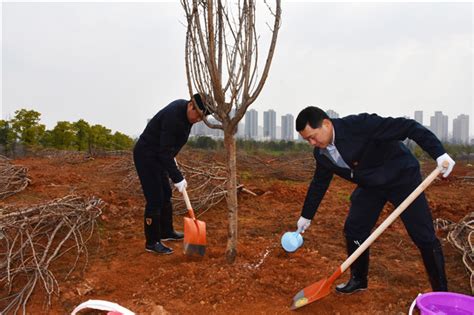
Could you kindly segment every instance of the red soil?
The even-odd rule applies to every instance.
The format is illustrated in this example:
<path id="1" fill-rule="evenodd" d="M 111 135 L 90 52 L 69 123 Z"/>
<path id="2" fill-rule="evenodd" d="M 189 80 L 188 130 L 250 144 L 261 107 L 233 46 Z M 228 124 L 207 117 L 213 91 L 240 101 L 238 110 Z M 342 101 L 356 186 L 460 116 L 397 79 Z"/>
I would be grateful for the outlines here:
<path id="1" fill-rule="evenodd" d="M 54 298 L 49 311 L 44 308 L 44 293 L 39 288 L 28 305 L 28 313 L 68 314 L 80 303 L 90 299 L 102 299 L 112 301 L 141 314 L 158 314 L 167 311 L 173 314 L 293 314 L 289 309 L 293 296 L 302 288 L 320 279 L 328 277 L 346 258 L 342 229 L 349 205 L 349 196 L 355 185 L 335 177 L 310 229 L 304 234 L 305 244 L 294 254 L 285 253 L 279 245 L 282 232 L 294 230 L 309 181 L 289 181 L 253 176 L 249 170 L 241 181 L 248 189 L 265 193 L 257 197 L 242 192 L 239 196 L 239 243 L 237 261 L 231 265 L 226 263 L 227 216 L 225 201 L 212 208 L 199 218 L 207 223 L 208 245 L 206 254 L 203 259 L 185 257 L 182 253 L 182 243 L 167 242 L 176 252 L 171 256 L 158 256 L 145 252 L 142 228 L 144 200 L 142 196 L 127 189 L 123 179 L 126 174 L 103 169 L 120 159 L 108 157 L 72 164 L 57 159 L 39 158 L 18 159 L 13 163 L 27 166 L 32 183 L 26 190 L 0 202 L 0 207 L 7 204 L 20 206 L 38 204 L 72 193 L 100 197 L 108 204 L 100 219 L 98 235 L 90 244 L 88 263 L 83 273 L 79 267 L 67 281 L 60 271 L 72 261 L 59 260 L 53 268 L 60 284 L 61 294 Z M 371 247 L 371 262 L 369 278 L 369 290 L 348 296 L 332 293 L 326 297 L 297 311 L 301 314 L 366 314 L 407 313 L 411 302 L 419 293 L 428 292 L 430 288 L 418 251 L 409 238 L 399 219 Z M 434 218 L 443 218 L 457 222 L 473 209 L 474 194 L 472 185 L 466 184 L 455 177 L 474 172 L 474 167 L 458 164 L 449 180 L 437 180 L 427 191 Z M 445 252 L 447 274 L 451 291 L 470 295 L 469 277 L 462 263 L 460 254 L 440 234 Z M 386 217 L 393 207 L 387 206 L 378 223 Z M 430 161 L 423 168 L 426 174 L 435 166 Z M 182 227 L 182 217 L 175 217 L 175 227 Z M 347 271 L 336 283 L 345 281 L 349 275 Z"/>

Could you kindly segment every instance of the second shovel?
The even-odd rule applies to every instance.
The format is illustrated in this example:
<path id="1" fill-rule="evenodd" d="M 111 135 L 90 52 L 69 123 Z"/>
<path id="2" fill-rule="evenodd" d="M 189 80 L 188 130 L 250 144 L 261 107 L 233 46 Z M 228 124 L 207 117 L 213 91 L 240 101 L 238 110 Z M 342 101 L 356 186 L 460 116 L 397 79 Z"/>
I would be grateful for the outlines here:
<path id="1" fill-rule="evenodd" d="M 204 256 L 206 247 L 206 226 L 205 222 L 196 219 L 193 208 L 192 208 L 186 189 L 184 189 L 182 193 L 185 201 L 189 216 L 184 218 L 184 253 L 187 255 L 197 255 Z"/>

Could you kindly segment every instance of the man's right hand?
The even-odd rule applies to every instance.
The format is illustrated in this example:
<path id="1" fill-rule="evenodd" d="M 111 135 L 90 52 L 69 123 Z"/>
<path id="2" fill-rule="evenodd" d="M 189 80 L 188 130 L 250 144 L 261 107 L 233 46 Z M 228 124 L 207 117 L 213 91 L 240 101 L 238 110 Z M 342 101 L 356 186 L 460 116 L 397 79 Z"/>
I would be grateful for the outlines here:
<path id="1" fill-rule="evenodd" d="M 174 185 L 178 190 L 181 194 L 186 187 L 187 189 L 187 182 L 183 177 L 183 180 L 179 182 L 174 184 Z"/>
<path id="2" fill-rule="evenodd" d="M 302 233 L 310 226 L 311 222 L 312 221 L 301 216 L 298 220 L 297 223 L 297 227 L 299 232 L 300 231 Z"/>
<path id="3" fill-rule="evenodd" d="M 439 168 L 445 179 L 451 172 L 455 164 L 455 161 L 446 153 L 442 154 L 444 155 L 439 156 L 436 160 Z M 446 164 L 448 166 L 445 166 L 445 162 Z"/>

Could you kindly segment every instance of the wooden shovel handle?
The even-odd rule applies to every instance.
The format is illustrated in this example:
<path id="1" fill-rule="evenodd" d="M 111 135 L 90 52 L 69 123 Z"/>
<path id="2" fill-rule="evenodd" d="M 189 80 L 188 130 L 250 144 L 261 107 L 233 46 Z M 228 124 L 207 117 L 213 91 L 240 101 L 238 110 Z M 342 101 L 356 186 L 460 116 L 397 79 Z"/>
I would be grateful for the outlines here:
<path id="1" fill-rule="evenodd" d="M 196 220 L 196 218 L 192 207 L 187 193 L 186 188 L 184 188 L 182 193 L 188 212 L 190 216 L 193 220 Z"/>
<path id="2" fill-rule="evenodd" d="M 359 247 L 355 252 L 346 259 L 340 267 L 341 271 L 343 272 L 370 246 L 403 211 L 425 190 L 440 173 L 441 169 L 437 167 L 399 206 L 384 220 L 381 224 Z M 449 163 L 445 162 L 442 166 L 447 169 Z"/>

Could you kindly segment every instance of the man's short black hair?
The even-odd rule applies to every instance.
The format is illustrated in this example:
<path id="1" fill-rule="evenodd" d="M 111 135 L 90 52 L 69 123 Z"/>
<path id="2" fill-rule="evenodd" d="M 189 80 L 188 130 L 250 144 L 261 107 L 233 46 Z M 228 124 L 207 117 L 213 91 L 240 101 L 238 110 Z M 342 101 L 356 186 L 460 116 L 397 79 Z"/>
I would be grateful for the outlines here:
<path id="1" fill-rule="evenodd" d="M 205 116 L 211 114 L 211 111 L 208 104 L 209 102 L 209 96 L 205 95 L 207 94 L 199 93 L 197 93 L 193 95 L 194 102 L 199 108 Z"/>
<path id="2" fill-rule="evenodd" d="M 324 119 L 330 119 L 326 112 L 321 109 L 317 107 L 312 106 L 308 106 L 299 113 L 296 120 L 296 131 L 299 132 L 305 129 L 308 123 L 312 128 L 316 129 L 321 127 Z"/>

